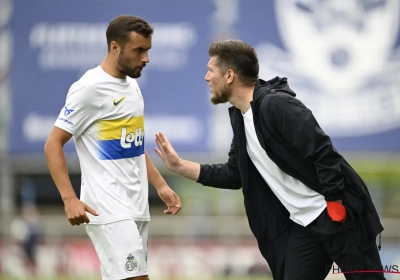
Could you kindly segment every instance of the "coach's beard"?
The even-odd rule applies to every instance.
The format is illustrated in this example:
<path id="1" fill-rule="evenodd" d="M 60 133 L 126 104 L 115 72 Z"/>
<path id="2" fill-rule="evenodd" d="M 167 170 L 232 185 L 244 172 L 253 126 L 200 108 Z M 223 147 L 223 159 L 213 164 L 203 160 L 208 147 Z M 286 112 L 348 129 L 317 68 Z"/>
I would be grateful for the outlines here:
<path id="1" fill-rule="evenodd" d="M 232 91 L 226 86 L 225 86 L 218 92 L 213 93 L 210 99 L 211 103 L 215 105 L 220 104 L 227 103 L 232 95 Z"/>

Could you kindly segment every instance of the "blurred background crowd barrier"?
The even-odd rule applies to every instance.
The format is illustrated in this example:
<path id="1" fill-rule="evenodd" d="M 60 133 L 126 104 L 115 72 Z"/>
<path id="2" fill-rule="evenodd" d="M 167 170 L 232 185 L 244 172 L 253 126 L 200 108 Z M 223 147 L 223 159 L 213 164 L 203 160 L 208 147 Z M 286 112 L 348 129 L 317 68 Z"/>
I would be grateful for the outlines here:
<path id="1" fill-rule="evenodd" d="M 146 148 L 170 185 L 181 196 L 183 208 L 178 217 L 163 216 L 164 207 L 154 188 L 150 187 L 151 215 L 148 268 L 153 279 L 268 279 L 269 269 L 259 252 L 247 224 L 241 191 L 230 191 L 207 188 L 169 173 L 153 152 L 155 132 L 164 131 L 181 157 L 203 163 L 225 162 L 232 135 L 227 110 L 229 104 L 214 106 L 209 102 L 210 92 L 204 77 L 208 60 L 208 46 L 212 41 L 233 38 L 242 39 L 253 45 L 260 58 L 260 78 L 286 77 L 299 98 L 312 110 L 323 129 L 330 135 L 337 150 L 345 156 L 367 183 L 384 225 L 381 256 L 386 269 L 400 272 L 400 191 L 400 59 L 399 28 L 400 2 L 396 0 L 152 0 L 145 1 L 133 0 L 68 0 L 0 0 L 0 269 L 0 279 L 26 279 L 34 274 L 39 279 L 99 279 L 99 262 L 83 227 L 71 227 L 65 217 L 62 202 L 49 174 L 43 153 L 44 142 L 64 102 L 69 86 L 87 70 L 98 65 L 104 57 L 107 50 L 105 30 L 110 20 L 120 14 L 138 15 L 149 21 L 155 29 L 149 63 L 139 81 L 145 100 Z M 66 146 L 69 172 L 75 189 L 79 195 L 80 169 L 72 139 Z M 400 274 L 387 274 L 387 279 L 400 279 Z M 327 279 L 345 279 L 331 273 Z"/>

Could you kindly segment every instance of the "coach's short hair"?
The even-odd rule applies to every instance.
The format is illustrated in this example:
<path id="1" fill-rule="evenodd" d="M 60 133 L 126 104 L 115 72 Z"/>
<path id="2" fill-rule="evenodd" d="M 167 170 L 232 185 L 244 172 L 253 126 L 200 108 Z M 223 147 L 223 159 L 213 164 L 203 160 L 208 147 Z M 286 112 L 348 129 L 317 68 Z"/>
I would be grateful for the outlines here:
<path id="1" fill-rule="evenodd" d="M 222 73 L 224 73 L 230 69 L 234 71 L 238 76 L 240 81 L 245 85 L 250 86 L 255 85 L 258 79 L 259 69 L 258 57 L 253 47 L 247 43 L 240 40 L 225 40 L 212 43 L 209 48 L 209 56 L 217 58 L 216 62 Z"/>
<path id="2" fill-rule="evenodd" d="M 107 40 L 108 50 L 110 50 L 111 42 L 114 41 L 123 46 L 125 45 L 128 40 L 128 36 L 130 32 L 135 32 L 145 37 L 151 36 L 153 33 L 153 29 L 149 23 L 142 18 L 135 16 L 125 15 L 121 15 L 116 17 L 110 22 L 106 31 L 106 36 Z"/>

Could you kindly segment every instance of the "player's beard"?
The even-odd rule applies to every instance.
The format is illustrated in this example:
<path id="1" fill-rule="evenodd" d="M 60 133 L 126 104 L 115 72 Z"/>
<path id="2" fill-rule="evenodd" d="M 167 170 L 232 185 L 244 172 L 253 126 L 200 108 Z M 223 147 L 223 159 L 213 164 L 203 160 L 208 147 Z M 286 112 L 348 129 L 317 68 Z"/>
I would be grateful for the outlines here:
<path id="1" fill-rule="evenodd" d="M 211 103 L 215 105 L 220 104 L 227 103 L 232 95 L 232 91 L 228 86 L 224 85 L 219 91 L 215 91 L 212 95 L 210 99 Z"/>
<path id="2" fill-rule="evenodd" d="M 144 65 L 134 67 L 133 68 L 129 66 L 129 61 L 124 57 L 123 53 L 120 53 L 120 54 L 117 61 L 118 70 L 119 69 L 121 73 L 132 78 L 139 78 L 141 75 L 142 68 L 146 66 Z"/>

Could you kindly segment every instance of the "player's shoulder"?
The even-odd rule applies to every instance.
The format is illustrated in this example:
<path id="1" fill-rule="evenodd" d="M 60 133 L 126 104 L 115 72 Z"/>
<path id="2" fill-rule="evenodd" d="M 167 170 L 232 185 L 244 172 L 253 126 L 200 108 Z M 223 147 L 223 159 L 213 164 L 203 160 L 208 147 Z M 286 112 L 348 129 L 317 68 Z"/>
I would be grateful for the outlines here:
<path id="1" fill-rule="evenodd" d="M 78 84 L 91 86 L 94 90 L 95 89 L 95 85 L 100 83 L 105 79 L 103 78 L 102 77 L 102 73 L 99 65 L 97 67 L 87 70 L 76 83 Z"/>
<path id="2" fill-rule="evenodd" d="M 96 75 L 92 68 L 86 72 L 82 77 L 73 83 L 71 85 L 68 91 L 67 95 L 67 99 L 71 102 L 82 103 L 80 104 L 88 105 L 92 104 L 97 106 L 97 104 L 102 103 L 97 99 L 99 99 L 99 95 L 94 86 L 94 82 L 93 75 Z"/>
<path id="3" fill-rule="evenodd" d="M 71 84 L 68 95 L 75 94 L 76 92 L 80 92 L 80 94 L 87 95 L 96 95 L 96 86 L 95 88 L 96 82 L 97 84 L 100 79 L 99 78 L 99 74 L 98 67 L 87 70 L 77 81 Z"/>

